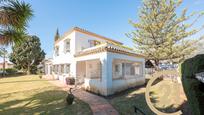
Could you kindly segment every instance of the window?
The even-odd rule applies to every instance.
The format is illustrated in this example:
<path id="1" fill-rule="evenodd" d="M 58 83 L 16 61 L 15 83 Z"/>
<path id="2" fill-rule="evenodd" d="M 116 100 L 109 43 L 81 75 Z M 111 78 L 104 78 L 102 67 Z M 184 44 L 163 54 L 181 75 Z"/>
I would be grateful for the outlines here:
<path id="1" fill-rule="evenodd" d="M 55 74 L 58 74 L 58 65 L 54 65 L 54 70 L 55 68 L 54 72 L 55 70 Z"/>
<path id="2" fill-rule="evenodd" d="M 119 72 L 120 70 L 119 69 L 119 65 L 117 63 L 115 66 L 115 72 Z"/>
<path id="3" fill-rule="evenodd" d="M 66 40 L 64 42 L 64 51 L 65 53 L 70 52 L 70 39 Z"/>
<path id="4" fill-rule="evenodd" d="M 130 75 L 135 75 L 135 67 L 132 65 L 130 69 Z"/>
<path id="5" fill-rule="evenodd" d="M 50 74 L 52 74 L 53 69 L 51 65 L 50 68 Z"/>
<path id="6" fill-rule="evenodd" d="M 66 74 L 70 73 L 70 64 L 66 64 L 65 67 L 65 72 Z"/>
<path id="7" fill-rule="evenodd" d="M 57 67 L 57 74 L 60 74 L 60 66 L 59 65 L 55 66 Z"/>
<path id="8" fill-rule="evenodd" d="M 58 56 L 59 56 L 59 47 L 57 45 L 55 48 L 55 55 Z"/>
<path id="9" fill-rule="evenodd" d="M 123 69 L 123 63 L 119 62 L 114 62 L 114 64 L 113 68 L 114 66 L 113 70 L 114 74 L 113 72 L 113 79 L 119 79 L 125 77 L 123 75 L 123 71 L 124 67 Z"/>
<path id="10" fill-rule="evenodd" d="M 136 65 L 135 68 L 135 73 L 136 75 L 140 75 L 140 66 L 142 65 Z"/>
<path id="11" fill-rule="evenodd" d="M 61 74 L 65 73 L 64 72 L 64 65 L 61 65 Z"/>
<path id="12" fill-rule="evenodd" d="M 125 75 L 131 75 L 131 63 L 125 63 Z"/>
<path id="13" fill-rule="evenodd" d="M 53 65 L 53 71 L 56 75 L 57 72 L 56 71 L 56 65 Z"/>
<path id="14" fill-rule="evenodd" d="M 136 63 L 126 63 L 125 65 L 126 71 L 125 69 L 126 73 L 124 74 L 129 75 L 139 75 L 140 73 L 140 64 Z"/>
<path id="15" fill-rule="evenodd" d="M 92 47 L 96 46 L 100 44 L 100 42 L 96 40 L 89 40 L 90 46 L 91 47 Z"/>

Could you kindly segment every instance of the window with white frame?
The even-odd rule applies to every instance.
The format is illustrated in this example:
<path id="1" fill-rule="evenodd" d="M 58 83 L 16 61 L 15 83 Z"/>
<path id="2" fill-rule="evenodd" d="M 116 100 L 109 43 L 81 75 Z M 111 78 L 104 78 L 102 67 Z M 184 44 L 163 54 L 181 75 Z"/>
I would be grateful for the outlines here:
<path id="1" fill-rule="evenodd" d="M 57 72 L 59 74 L 61 74 L 61 66 L 59 65 L 57 65 L 57 69 L 58 67 Z"/>
<path id="2" fill-rule="evenodd" d="M 132 65 L 130 68 L 130 75 L 135 75 L 135 67 Z"/>
<path id="3" fill-rule="evenodd" d="M 70 64 L 66 64 L 65 67 L 65 72 L 66 74 L 70 73 Z"/>
<path id="4" fill-rule="evenodd" d="M 90 47 L 93 47 L 98 45 L 102 42 L 95 40 L 90 40 L 89 39 Z"/>
<path id="5" fill-rule="evenodd" d="M 122 71 L 123 67 L 122 65 L 124 64 L 120 63 L 115 63 L 114 66 L 113 70 L 114 69 L 113 79 L 118 79 L 123 77 L 123 69 Z"/>
<path id="6" fill-rule="evenodd" d="M 126 69 L 125 72 L 126 70 L 126 75 L 132 75 L 130 76 L 135 75 L 139 75 L 140 73 L 140 64 L 138 63 L 126 63 L 126 67 L 125 65 Z"/>
<path id="7" fill-rule="evenodd" d="M 61 68 L 61 69 L 60 73 L 63 74 L 64 72 L 64 65 L 62 63 Z"/>
<path id="8" fill-rule="evenodd" d="M 55 55 L 58 56 L 59 56 L 59 46 L 56 46 L 55 49 Z"/>
<path id="9" fill-rule="evenodd" d="M 125 63 L 125 75 L 131 75 L 131 63 Z"/>
<path id="10" fill-rule="evenodd" d="M 141 73 L 140 74 L 141 64 L 138 64 L 134 66 L 135 71 L 135 75 L 140 75 Z"/>
<path id="11" fill-rule="evenodd" d="M 64 51 L 65 53 L 70 52 L 70 39 L 68 39 L 64 41 Z"/>

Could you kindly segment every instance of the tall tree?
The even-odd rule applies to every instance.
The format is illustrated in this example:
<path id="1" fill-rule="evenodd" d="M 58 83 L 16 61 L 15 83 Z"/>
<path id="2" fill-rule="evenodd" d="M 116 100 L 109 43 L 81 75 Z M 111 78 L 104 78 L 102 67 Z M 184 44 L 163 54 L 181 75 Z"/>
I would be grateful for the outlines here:
<path id="1" fill-rule="evenodd" d="M 60 37 L 59 32 L 57 28 L 56 33 L 54 39 L 56 42 Z"/>
<path id="2" fill-rule="evenodd" d="M 25 36 L 25 32 L 28 21 L 29 21 L 33 14 L 33 12 L 31 8 L 30 4 L 23 2 L 21 2 L 17 0 L 0 0 L 0 44 L 3 45 L 8 45 L 14 43 L 19 43 L 23 40 Z"/>
<path id="3" fill-rule="evenodd" d="M 183 60 L 195 50 L 194 43 L 198 41 L 201 38 L 195 39 L 197 40 L 187 39 L 190 37 L 200 31 L 204 27 L 200 27 L 196 29 L 191 27 L 195 24 L 195 22 L 204 14 L 200 13 L 193 13 L 187 16 L 186 11 L 187 13 L 187 9 L 184 9 L 180 15 L 177 15 L 176 12 L 177 8 L 179 7 L 182 2 L 181 0 L 143 0 L 143 4 L 142 7 L 139 12 L 139 21 L 137 22 L 130 21 L 131 25 L 136 29 L 130 33 L 126 35 L 131 38 L 133 41 L 135 45 L 136 50 L 144 55 L 147 59 L 152 60 L 155 62 L 155 67 L 158 67 L 159 62 L 165 60 L 172 62 L 179 62 Z M 194 19 L 190 20 L 188 20 L 192 17 L 194 17 Z M 190 22 L 191 23 L 186 23 L 186 22 Z"/>
<path id="4" fill-rule="evenodd" d="M 38 66 L 43 59 L 44 59 L 45 55 L 44 51 L 42 50 L 40 46 L 41 46 L 39 38 L 36 36 L 27 36 L 26 40 L 25 41 L 20 44 L 22 45 L 15 44 L 12 49 L 13 51 L 10 56 L 10 61 L 14 63 L 16 67 L 16 68 L 21 69 L 27 72 L 27 74 L 34 73 L 36 73 L 37 69 L 37 64 Z"/>
<path id="5" fill-rule="evenodd" d="M 1 47 L 3 48 L 0 48 L 0 57 L 4 58 L 3 59 L 3 76 L 5 76 L 5 67 L 6 59 L 8 56 L 8 52 L 5 48 Z"/>

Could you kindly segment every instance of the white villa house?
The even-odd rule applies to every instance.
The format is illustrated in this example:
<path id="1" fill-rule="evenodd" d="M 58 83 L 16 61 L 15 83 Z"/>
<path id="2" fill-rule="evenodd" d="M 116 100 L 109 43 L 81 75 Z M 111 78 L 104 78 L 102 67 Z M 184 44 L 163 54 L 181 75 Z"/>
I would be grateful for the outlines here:
<path id="1" fill-rule="evenodd" d="M 122 43 L 86 30 L 82 29 L 78 27 L 74 27 L 57 40 L 55 41 L 54 46 L 54 51 L 53 58 L 46 61 L 45 64 L 45 73 L 47 77 L 55 79 L 59 79 L 60 81 L 65 82 L 66 77 L 74 77 L 76 83 L 80 83 L 84 89 L 101 95 L 107 96 L 126 89 L 140 85 L 143 85 L 145 82 L 144 70 L 145 66 L 145 60 L 143 56 L 135 53 L 131 49 L 124 47 Z"/>

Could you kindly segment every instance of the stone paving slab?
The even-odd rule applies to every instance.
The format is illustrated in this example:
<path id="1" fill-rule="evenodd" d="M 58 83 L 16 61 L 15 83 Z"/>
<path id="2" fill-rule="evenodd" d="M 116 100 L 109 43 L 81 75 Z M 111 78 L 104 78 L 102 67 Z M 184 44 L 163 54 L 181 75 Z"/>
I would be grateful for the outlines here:
<path id="1" fill-rule="evenodd" d="M 75 86 L 72 86 L 66 85 L 58 80 L 51 80 L 53 81 L 48 81 L 51 83 L 57 86 L 62 88 L 63 90 L 68 91 L 70 87 L 75 89 L 72 92 L 75 96 L 86 103 L 88 103 L 92 111 L 93 115 L 119 115 L 119 114 L 108 101 L 104 98 L 85 91 L 79 88 L 75 88 L 73 87 Z"/>

